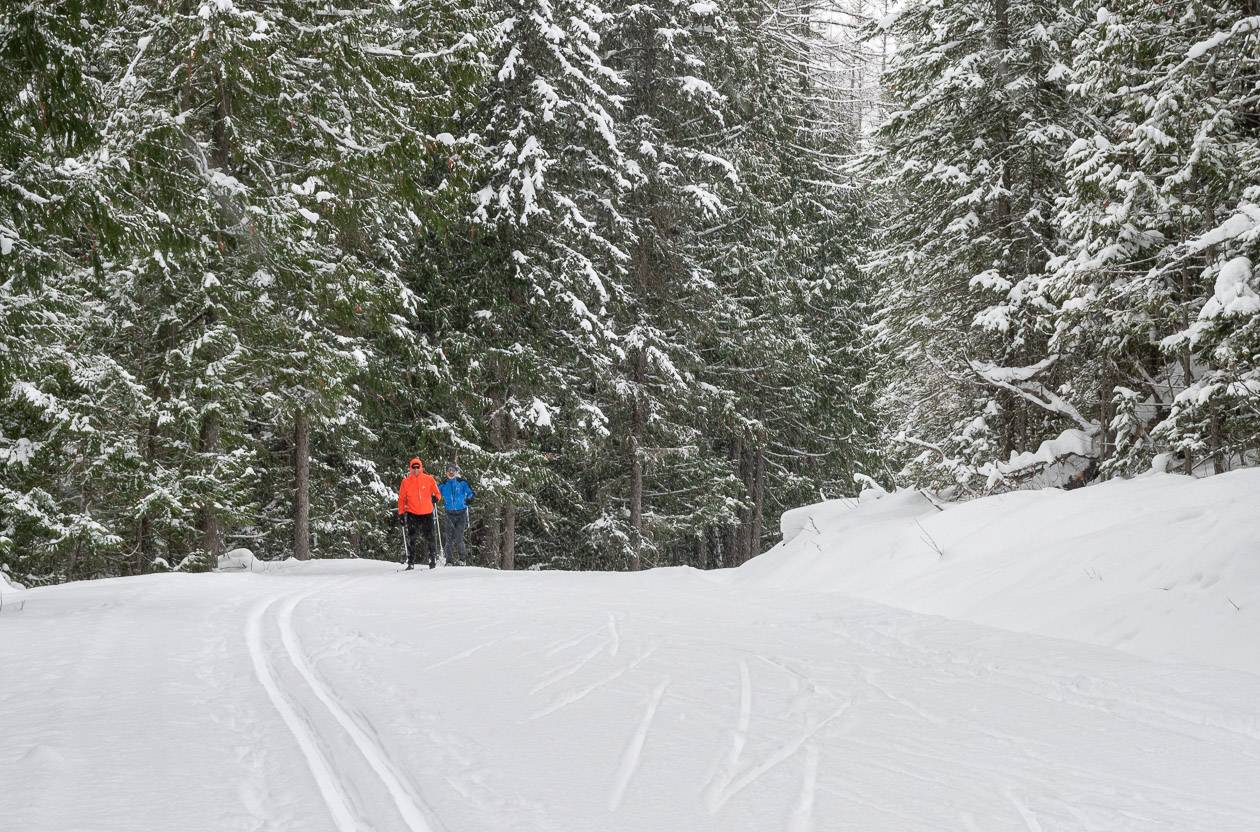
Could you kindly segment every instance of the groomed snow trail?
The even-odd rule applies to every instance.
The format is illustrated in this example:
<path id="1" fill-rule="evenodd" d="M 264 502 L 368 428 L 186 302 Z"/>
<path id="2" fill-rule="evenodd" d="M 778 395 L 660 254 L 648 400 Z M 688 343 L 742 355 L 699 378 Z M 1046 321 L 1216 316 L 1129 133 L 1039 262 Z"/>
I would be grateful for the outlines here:
<path id="1" fill-rule="evenodd" d="M 346 758 L 346 754 L 332 760 L 320 750 L 333 742 L 327 735 L 322 737 L 312 721 L 299 715 L 276 681 L 269 666 L 272 652 L 267 649 L 262 636 L 262 623 L 269 609 L 278 606 L 280 612 L 273 618 L 287 658 L 304 683 L 304 694 L 314 696 L 350 739 L 387 792 L 393 805 L 409 832 L 433 832 L 433 827 L 414 792 L 389 758 L 388 754 L 350 715 L 332 690 L 320 680 L 304 654 L 293 624 L 293 616 L 298 603 L 322 590 L 318 587 L 260 603 L 250 617 L 247 641 L 257 676 L 300 747 L 339 832 L 385 828 L 385 821 L 357 819 L 345 796 L 353 790 L 345 786 L 357 776 L 338 768 Z M 375 807 L 363 805 L 361 812 L 370 816 Z"/>
<path id="2" fill-rule="evenodd" d="M 938 832 L 945 830 L 1077 832 L 1255 832 L 1260 812 L 1260 677 L 1243 671 L 1152 661 L 1105 648 L 951 621 L 829 595 L 769 591 L 678 568 L 641 574 L 500 574 L 470 568 L 399 574 L 387 563 L 318 562 L 260 574 L 161 576 L 32 590 L 21 613 L 0 615 L 0 825 L 22 832 L 177 830 L 216 832 L 482 832 L 486 830 L 640 830 Z"/>
<path id="3" fill-rule="evenodd" d="M 307 763 L 338 832 L 354 832 L 359 825 L 349 804 L 346 790 L 341 779 L 334 771 L 334 766 L 321 749 L 312 726 L 301 717 L 271 670 L 262 634 L 263 622 L 267 612 L 278 600 L 273 598 L 257 605 L 249 618 L 246 634 L 246 639 L 257 678 L 297 743 Z"/>

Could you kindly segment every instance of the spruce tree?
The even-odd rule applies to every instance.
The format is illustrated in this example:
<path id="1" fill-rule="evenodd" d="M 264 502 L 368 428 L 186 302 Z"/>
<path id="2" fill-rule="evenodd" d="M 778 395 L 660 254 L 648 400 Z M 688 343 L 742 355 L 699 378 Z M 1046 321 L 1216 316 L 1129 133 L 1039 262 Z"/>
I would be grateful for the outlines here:
<path id="1" fill-rule="evenodd" d="M 1056 263 L 1053 290 L 1059 309 L 1055 349 L 1079 356 L 1072 387 L 1081 408 L 1096 413 L 1106 432 L 1104 471 L 1125 473 L 1145 469 L 1158 453 L 1174 455 L 1182 472 L 1217 472 L 1256 460 L 1259 425 L 1255 417 L 1258 315 L 1256 268 L 1260 222 L 1260 96 L 1252 80 L 1260 63 L 1256 5 L 1194 3 L 1174 9 L 1127 1 L 1097 10 L 1080 7 L 1082 30 L 1075 43 L 1070 86 L 1090 128 L 1071 146 L 1063 161 L 1070 190 L 1059 215 L 1071 251 Z"/>
<path id="2" fill-rule="evenodd" d="M 101 458 L 124 452 L 112 427 L 115 408 L 128 408 L 143 398 L 127 374 L 85 337 L 85 329 L 104 312 L 94 292 L 107 233 L 99 221 L 108 211 L 98 184 L 106 161 L 97 153 L 104 98 L 96 25 L 110 20 L 115 6 L 106 2 L 51 2 L 0 6 L 0 118 L 6 126 L 0 132 L 0 567 L 29 583 L 107 573 L 122 541 L 108 522 L 108 499 L 117 479 Z"/>
<path id="3" fill-rule="evenodd" d="M 708 59 L 729 28 L 716 6 L 663 0 L 630 5 L 614 14 L 606 41 L 611 44 L 609 60 L 626 81 L 618 135 L 629 161 L 632 181 L 619 209 L 626 222 L 622 235 L 628 260 L 625 298 L 613 311 L 621 354 L 605 396 L 615 445 L 606 462 L 585 472 L 604 481 L 597 490 L 602 512 L 588 530 L 593 546 L 610 564 L 634 569 L 663 561 L 672 545 L 695 538 L 697 516 L 711 512 L 725 497 L 719 484 L 724 468 L 710 453 L 704 437 L 704 368 L 698 352 L 700 326 L 706 317 L 710 280 L 705 235 L 727 219 L 723 197 L 739 180 L 733 165 L 720 155 L 727 101 L 715 87 Z"/>
<path id="4" fill-rule="evenodd" d="M 519 513 L 542 511 L 539 495 L 568 486 L 546 469 L 547 439 L 560 432 L 566 439 L 565 454 L 573 454 L 604 426 L 594 394 L 617 360 L 609 306 L 622 300 L 626 256 L 614 237 L 625 226 L 617 207 L 631 174 L 615 132 L 622 80 L 600 57 L 600 36 L 607 18 L 590 4 L 572 1 L 512 0 L 503 4 L 488 33 L 489 74 L 477 128 L 484 172 L 474 192 L 473 233 L 486 238 L 495 256 L 462 287 L 467 297 L 479 298 L 475 374 L 484 379 L 477 392 L 485 401 L 487 470 L 492 486 L 483 490 L 494 514 L 487 519 L 490 557 L 506 568 L 514 568 Z"/>
<path id="5" fill-rule="evenodd" d="M 879 338 L 886 361 L 881 407 L 887 429 L 887 442 L 910 479 L 971 490 L 1003 484 L 1007 470 L 999 463 L 1069 429 L 1092 442 L 1098 426 L 1065 403 L 1055 390 L 1064 374 L 1047 348 L 1052 310 L 1042 296 L 1046 264 L 1059 250 L 1053 222 L 1055 200 L 1063 187 L 1056 163 L 1071 134 L 1073 116 L 1064 102 L 1064 47 L 1072 33 L 1072 20 L 1056 2 L 952 1 L 910 3 L 870 32 L 877 37 L 886 28 L 898 45 L 883 83 L 892 109 L 879 130 L 865 168 L 877 187 L 891 194 L 872 267 L 879 289 Z"/>
<path id="6" fill-rule="evenodd" d="M 738 190 L 731 198 L 733 220 L 710 239 L 714 294 L 704 350 L 712 384 L 724 403 L 720 433 L 709 432 L 716 451 L 725 457 L 738 499 L 727 503 L 728 516 L 704 547 L 709 562 L 734 566 L 761 552 L 782 508 L 850 490 L 854 472 L 866 473 L 870 426 L 860 333 L 867 313 L 864 277 L 854 269 L 862 255 L 863 215 L 851 177 L 841 164 L 857 147 L 857 121 L 842 101 L 832 100 L 842 87 L 820 67 L 845 65 L 833 42 L 821 37 L 807 8 L 789 4 L 770 10 L 751 2 L 733 6 L 728 13 L 738 24 L 714 58 L 730 69 L 721 88 L 731 103 L 729 129 L 722 146 L 741 177 Z"/>

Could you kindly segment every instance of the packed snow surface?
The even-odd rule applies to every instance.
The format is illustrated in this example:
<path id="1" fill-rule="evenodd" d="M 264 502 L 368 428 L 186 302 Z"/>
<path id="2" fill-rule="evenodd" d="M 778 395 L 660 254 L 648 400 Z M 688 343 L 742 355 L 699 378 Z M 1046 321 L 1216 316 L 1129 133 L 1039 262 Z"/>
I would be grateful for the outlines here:
<path id="1" fill-rule="evenodd" d="M 672 568 L 639 574 L 501 573 L 475 569 L 399 572 L 393 564 L 358 561 L 267 564 L 229 573 L 160 575 L 27 590 L 24 608 L 0 611 L 0 819 L 19 832 L 254 830 L 417 832 L 424 830 L 764 830 L 1254 832 L 1260 813 L 1260 679 L 1240 652 L 1208 647 L 1256 638 L 1254 568 L 1212 547 L 1260 539 L 1253 522 L 1230 507 L 1260 480 L 1250 473 L 1188 484 L 1163 476 L 1127 485 L 1128 503 L 1102 485 L 1071 493 L 1016 495 L 936 511 L 927 501 L 894 494 L 856 509 L 827 505 L 788 515 L 792 542 L 737 571 L 716 575 Z M 1190 662 L 1149 658 L 1074 639 L 1084 636 L 1155 655 L 1155 639 L 1131 628 L 1158 627 L 1162 609 L 1199 629 L 1177 643 L 1203 647 Z M 823 591 L 841 589 L 929 607 L 927 585 L 945 594 L 936 607 L 1060 638 L 925 614 Z M 1150 608 L 1137 600 L 1147 579 L 1171 581 L 1197 559 L 1202 579 L 1145 592 L 1167 601 Z M 945 550 L 922 564 L 905 538 L 917 518 Z M 1197 605 L 1223 585 L 1242 608 L 1217 621 Z M 1083 541 L 1097 538 L 1120 548 L 1085 561 Z M 1083 562 L 1101 570 L 1102 581 L 1074 582 Z M 1076 594 L 1113 583 L 1126 589 L 1081 601 Z M 1052 569 L 1050 547 L 1063 545 L 1059 569 Z M 1173 560 L 1176 540 L 1197 550 Z M 987 541 L 984 557 L 966 554 L 976 541 Z M 946 567 L 949 558 L 978 559 L 974 565 Z M 1126 520 L 1107 515 L 1124 503 Z"/>

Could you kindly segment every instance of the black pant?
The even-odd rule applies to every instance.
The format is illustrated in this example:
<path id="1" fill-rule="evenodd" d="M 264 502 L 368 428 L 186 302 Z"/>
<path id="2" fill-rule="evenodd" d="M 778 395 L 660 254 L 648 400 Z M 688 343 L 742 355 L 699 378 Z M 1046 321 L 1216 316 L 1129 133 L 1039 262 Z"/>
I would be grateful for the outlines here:
<path id="1" fill-rule="evenodd" d="M 435 566 L 437 549 L 435 539 L 434 518 L 433 514 L 420 515 L 407 513 L 403 515 L 405 541 L 407 552 L 407 564 L 411 566 L 420 559 L 421 554 L 418 548 L 420 536 L 424 536 L 428 555 L 429 566 Z"/>
<path id="2" fill-rule="evenodd" d="M 469 522 L 467 509 L 460 510 L 447 510 L 445 517 L 444 541 L 446 559 L 448 564 L 457 561 L 466 562 L 467 558 L 464 537 Z"/>

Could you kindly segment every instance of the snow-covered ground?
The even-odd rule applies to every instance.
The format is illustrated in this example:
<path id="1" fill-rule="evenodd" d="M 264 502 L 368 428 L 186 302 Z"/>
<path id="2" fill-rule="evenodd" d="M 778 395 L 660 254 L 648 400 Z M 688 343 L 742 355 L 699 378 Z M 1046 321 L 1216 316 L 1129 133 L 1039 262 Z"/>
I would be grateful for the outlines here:
<path id="1" fill-rule="evenodd" d="M 1203 652 L 1200 663 L 1148 658 L 1097 644 L 1099 629 L 1072 621 L 1095 608 L 1072 600 L 1079 589 L 1023 543 L 1067 536 L 1061 527 L 1028 531 L 1052 509 L 1065 524 L 1085 521 L 1110 485 L 1067 494 L 1017 495 L 950 509 L 922 522 L 946 553 L 937 566 L 902 564 L 908 543 L 887 549 L 870 527 L 910 522 L 905 497 L 887 498 L 853 512 L 811 510 L 821 551 L 797 541 L 732 574 L 673 569 L 638 574 L 496 573 L 472 568 L 402 573 L 388 563 L 329 561 L 226 574 L 164 575 L 30 590 L 0 613 L 0 828 L 22 832 L 458 830 L 795 830 L 1047 832 L 1256 832 L 1260 820 L 1260 677 L 1234 649 Z M 1251 525 L 1251 566 L 1209 550 L 1223 505 L 1260 483 L 1253 474 L 1201 482 L 1208 517 L 1196 525 L 1203 570 L 1238 592 L 1235 623 L 1259 650 L 1251 578 L 1260 537 Z M 1190 511 L 1147 514 L 1133 506 L 1127 551 L 1178 539 Z M 1200 608 L 1189 589 L 1149 590 L 1186 603 L 1173 613 L 1200 628 L 1179 645 L 1243 641 Z M 1002 579 L 1020 595 L 1030 631 L 1058 627 L 1047 603 L 1066 604 L 1057 638 L 955 619 L 1008 616 L 996 590 Z M 1131 627 L 1160 627 L 1159 614 L 1134 600 L 1143 571 L 1133 566 L 1127 589 L 1107 596 Z M 949 619 L 824 591 L 841 588 L 924 606 L 933 570 Z M 966 568 L 943 563 L 998 535 L 1015 535 L 1005 568 L 995 553 Z M 1144 480 L 1116 488 L 1153 496 L 1174 486 Z M 1156 652 L 1142 631 L 1119 645 Z M 1118 562 L 1103 564 L 1101 584 L 1121 580 Z M 859 543 L 885 566 L 860 569 Z M 1034 557 L 1038 565 L 1014 581 L 1015 562 Z M 1044 579 L 1064 582 L 1055 593 L 1024 585 Z M 1068 552 L 1061 572 L 1079 571 L 1078 554 Z M 1163 555 L 1148 571 L 1172 574 Z"/>
<path id="2" fill-rule="evenodd" d="M 1151 657 L 1178 658 L 1260 672 L 1260 470 L 1253 467 L 1201 480 L 1167 473 L 1107 482 L 1072 491 L 1053 489 L 1014 492 L 958 504 L 935 503 L 919 492 L 903 492 L 871 501 L 834 501 L 794 510 L 783 517 L 784 542 L 738 571 L 736 580 L 761 587 L 840 592 L 910 610 L 1117 648 Z"/>

